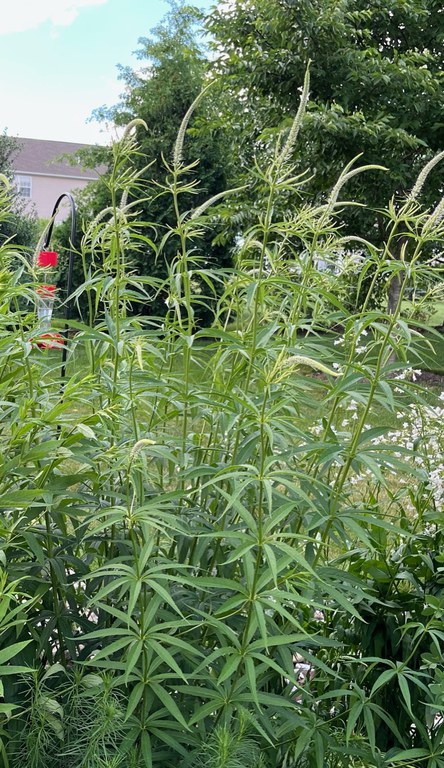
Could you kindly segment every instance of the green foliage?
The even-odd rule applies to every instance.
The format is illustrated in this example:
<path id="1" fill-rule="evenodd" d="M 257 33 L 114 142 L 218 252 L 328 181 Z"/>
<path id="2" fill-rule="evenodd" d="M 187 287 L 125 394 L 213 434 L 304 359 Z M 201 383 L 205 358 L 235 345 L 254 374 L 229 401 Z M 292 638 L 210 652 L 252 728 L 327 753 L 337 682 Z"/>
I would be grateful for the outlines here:
<path id="1" fill-rule="evenodd" d="M 307 64 L 311 59 L 311 95 L 302 137 L 294 156 L 299 169 L 312 173 L 308 188 L 311 194 L 325 195 L 337 179 L 337 170 L 362 153 L 362 162 L 381 164 L 389 170 L 385 175 L 375 172 L 356 177 L 348 189 L 349 199 L 366 204 L 366 208 L 348 208 L 343 214 L 351 233 L 358 233 L 379 245 L 387 238 L 383 214 L 376 215 L 374 209 L 383 209 L 393 195 L 403 196 L 411 187 L 420 169 L 431 156 L 443 148 L 443 52 L 444 26 L 441 4 L 434 0 L 391 0 L 387 2 L 355 0 L 234 0 L 215 8 L 208 18 L 208 26 L 214 38 L 215 77 L 225 83 L 227 106 L 222 120 L 232 128 L 236 154 L 245 169 L 250 166 L 252 153 L 259 142 L 268 146 L 277 130 L 288 124 L 297 106 L 298 92 Z M 437 170 L 426 187 L 424 201 L 426 205 L 434 205 L 442 187 L 442 170 Z"/>
<path id="2" fill-rule="evenodd" d="M 7 216 L 3 216 L 0 225 L 0 243 L 3 243 L 7 240 L 12 240 L 16 246 L 31 248 L 35 243 L 37 239 L 37 221 L 35 215 L 31 214 L 26 208 L 18 193 L 11 189 L 11 205 Z M 4 174 L 12 184 L 13 176 L 11 165 L 12 158 L 17 151 L 17 141 L 3 132 L 0 136 L 0 174 Z"/>
<path id="3" fill-rule="evenodd" d="M 301 205 L 277 220 L 280 196 L 297 195 L 303 181 L 289 160 L 303 110 L 294 121 L 290 142 L 278 141 L 271 156 L 254 168 L 265 202 L 240 240 L 234 269 L 215 269 L 199 255 L 197 244 L 211 222 L 211 201 L 191 210 L 182 206 L 194 189 L 184 157 L 185 122 L 181 127 L 161 188 L 177 218 L 159 242 L 147 238 L 134 196 L 143 194 L 143 181 L 130 162 L 139 155 L 132 125 L 114 149 L 109 206 L 89 224 L 81 243 L 83 282 L 74 293 L 87 307 L 83 322 L 72 322 L 67 379 L 61 382 L 58 356 L 35 345 L 40 331 L 31 306 L 39 278 L 32 268 L 15 272 L 11 245 L 0 248 L 0 405 L 2 409 L 0 478 L 3 632 L 0 654 L 4 677 L 1 742 L 4 765 L 59 768 L 204 766 L 208 768 L 340 768 L 444 765 L 442 630 L 443 403 L 429 403 L 408 362 L 422 344 L 418 330 L 400 315 L 409 283 L 432 284 L 441 267 L 423 258 L 427 245 L 444 241 L 443 220 L 409 199 L 387 209 L 388 237 L 381 250 L 360 238 L 365 257 L 358 281 L 373 273 L 361 308 L 350 315 L 337 295 L 341 273 L 318 268 L 320 260 L 335 263 L 350 243 L 334 220 L 338 196 L 354 171 L 347 167 L 326 204 Z M 136 248 L 161 256 L 173 238 L 176 244 L 166 277 L 135 274 L 130 258 Z M 397 305 L 390 314 L 367 309 L 378 278 L 400 281 Z M 160 319 L 129 312 L 154 295 L 168 308 Z M 392 255 L 393 244 L 408 237 L 401 261 Z M 201 327 L 201 306 L 213 308 L 211 323 Z M 375 409 L 385 414 L 386 423 L 372 424 Z"/>

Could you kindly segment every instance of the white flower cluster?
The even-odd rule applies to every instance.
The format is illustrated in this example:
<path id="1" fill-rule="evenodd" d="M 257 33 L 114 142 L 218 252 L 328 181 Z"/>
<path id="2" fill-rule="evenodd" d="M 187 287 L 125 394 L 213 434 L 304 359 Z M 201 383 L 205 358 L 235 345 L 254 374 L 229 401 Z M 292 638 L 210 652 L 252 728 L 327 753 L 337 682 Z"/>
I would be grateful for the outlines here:
<path id="1" fill-rule="evenodd" d="M 355 354 L 359 355 L 367 353 L 367 346 L 366 341 L 362 338 L 368 336 L 368 332 L 364 327 L 358 335 L 355 341 Z M 333 345 L 342 347 L 345 343 L 345 336 L 339 336 L 334 340 Z"/>
<path id="2" fill-rule="evenodd" d="M 426 472 L 428 488 L 432 495 L 436 506 L 439 511 L 444 511 L 444 407 L 439 405 L 414 405 L 409 414 L 398 414 L 403 420 L 401 428 L 395 433 L 398 444 L 412 453 L 414 463 Z M 444 403 L 444 393 L 440 394 L 439 400 Z"/>
<path id="3" fill-rule="evenodd" d="M 409 411 L 398 413 L 399 427 L 375 436 L 369 441 L 373 449 L 381 446 L 382 453 L 376 461 L 387 480 L 387 488 L 412 489 L 412 478 L 408 468 L 414 467 L 421 472 L 418 481 L 425 490 L 425 499 L 431 495 L 438 511 L 444 511 L 444 391 L 439 398 L 442 404 L 432 405 L 412 405 Z M 359 418 L 359 403 L 352 398 L 346 408 L 339 426 L 349 434 L 353 431 L 354 424 Z M 375 477 L 370 467 L 361 467 L 359 471 L 349 477 L 349 487 L 354 489 L 358 486 L 363 489 L 374 483 Z M 405 510 L 414 513 L 414 507 L 409 494 L 403 494 L 403 503 Z M 320 436 L 323 432 L 322 421 L 317 421 L 311 428 L 312 436 Z M 407 468 L 405 474 L 396 463 L 394 459 L 404 461 Z M 416 373 L 410 369 L 401 373 L 400 377 L 405 378 Z M 370 424 L 364 424 L 364 430 L 372 429 Z M 336 428 L 330 427 L 334 433 Z"/>
<path id="4" fill-rule="evenodd" d="M 407 367 L 393 377 L 397 380 L 411 380 L 416 381 L 417 377 L 421 374 L 421 369 L 414 369 L 411 367 Z"/>
<path id="5" fill-rule="evenodd" d="M 339 251 L 336 255 L 336 259 L 334 265 L 334 275 L 341 276 L 349 273 L 356 274 L 359 270 L 360 266 L 365 259 L 364 253 L 359 250 L 354 251 Z"/>
<path id="6" fill-rule="evenodd" d="M 311 433 L 315 436 L 319 436 L 321 435 L 323 431 L 323 427 L 322 422 L 323 421 L 319 420 L 311 427 Z"/>
<path id="7" fill-rule="evenodd" d="M 347 416 L 342 420 L 341 425 L 342 427 L 346 427 L 350 425 L 350 420 L 354 421 L 358 420 L 358 403 L 352 398 L 346 408 Z"/>

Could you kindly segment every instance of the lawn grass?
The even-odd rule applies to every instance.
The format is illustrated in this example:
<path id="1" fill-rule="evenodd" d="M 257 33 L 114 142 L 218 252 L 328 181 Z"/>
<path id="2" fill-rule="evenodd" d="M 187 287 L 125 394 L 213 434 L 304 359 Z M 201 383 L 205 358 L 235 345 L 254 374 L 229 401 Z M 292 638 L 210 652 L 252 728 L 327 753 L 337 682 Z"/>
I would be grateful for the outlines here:
<path id="1" fill-rule="evenodd" d="M 429 323 L 431 327 L 435 327 L 444 325 L 444 301 L 435 303 L 435 310 L 430 317 Z"/>
<path id="2" fill-rule="evenodd" d="M 423 311 L 427 318 L 427 325 L 432 328 L 435 328 L 444 324 L 444 301 L 434 300 L 429 302 L 424 302 Z M 406 300 L 402 302 L 402 315 L 408 317 L 414 316 L 414 307 L 417 307 L 417 302 L 414 306 L 410 300 Z"/>

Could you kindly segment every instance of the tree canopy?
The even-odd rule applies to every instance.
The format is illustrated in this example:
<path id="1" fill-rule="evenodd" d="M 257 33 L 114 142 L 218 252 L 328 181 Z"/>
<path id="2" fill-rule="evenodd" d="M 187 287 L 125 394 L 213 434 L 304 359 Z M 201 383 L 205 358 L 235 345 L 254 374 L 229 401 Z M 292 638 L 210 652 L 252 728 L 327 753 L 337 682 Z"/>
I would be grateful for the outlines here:
<path id="1" fill-rule="evenodd" d="M 184 209 L 198 206 L 205 199 L 229 187 L 238 186 L 249 175 L 256 154 L 272 146 L 276 133 L 291 122 L 297 109 L 305 73 L 310 66 L 310 98 L 293 159 L 297 170 L 308 174 L 299 194 L 324 198 L 346 165 L 356 157 L 357 164 L 385 166 L 386 171 L 374 170 L 353 177 L 344 194 L 347 199 L 367 205 L 346 207 L 341 214 L 346 227 L 378 246 L 385 240 L 386 222 L 382 210 L 392 196 L 403 197 L 411 187 L 422 165 L 444 146 L 444 73 L 444 15 L 437 0 L 339 0 L 230 0 L 216 5 L 206 19 L 205 28 L 210 37 L 211 57 L 204 45 L 202 13 L 191 5 L 171 0 L 169 13 L 148 37 L 140 37 L 137 68 L 119 67 L 124 90 L 118 105 L 96 109 L 95 117 L 123 126 L 140 117 L 148 127 L 136 129 L 140 151 L 135 163 L 143 178 L 152 180 L 152 193 L 138 203 L 142 220 L 157 223 L 157 244 L 175 225 L 176 214 L 169 198 L 161 194 L 177 131 L 190 104 L 210 77 L 217 82 L 198 107 L 187 132 L 186 162 L 198 161 L 188 177 L 202 182 L 182 198 Z M 197 250 L 212 264 L 227 264 L 231 257 L 230 244 L 236 236 L 240 219 L 247 220 L 261 204 L 261 183 L 259 179 L 241 197 L 217 208 L 222 226 L 214 238 L 204 237 Z M 148 248 L 133 255 L 136 270 L 162 278 L 178 244 L 170 236 L 159 258 Z M 84 208 L 92 216 L 109 202 L 106 178 L 84 197 Z M 433 206 L 443 193 L 443 167 L 429 177 L 423 193 L 426 205 Z M 295 202 L 284 196 L 283 204 L 291 207 Z M 159 303 L 148 311 L 161 310 Z"/>
<path id="2" fill-rule="evenodd" d="M 36 239 L 36 221 L 35 216 L 26 211 L 18 192 L 12 189 L 11 193 L 13 199 L 12 208 L 7 217 L 3 219 L 0 225 L 0 244 L 9 239 L 17 246 L 31 247 L 34 243 Z M 13 182 L 12 160 L 17 151 L 17 142 L 14 138 L 9 136 L 5 132 L 0 135 L 0 173 L 6 176 L 11 183 Z"/>
<path id="3" fill-rule="evenodd" d="M 409 189 L 423 163 L 444 146 L 444 16 L 441 3 L 436 0 L 256 0 L 233 0 L 218 6 L 209 18 L 208 26 L 214 38 L 216 76 L 222 78 L 227 92 L 232 94 L 232 123 L 242 121 L 246 162 L 252 139 L 256 142 L 263 137 L 264 127 L 281 126 L 296 111 L 305 70 L 311 60 L 311 95 L 297 158 L 302 169 L 309 168 L 313 175 L 309 189 L 322 193 L 332 186 L 343 166 L 362 153 L 362 162 L 383 164 L 388 173 L 376 172 L 359 175 L 351 188 L 354 197 L 376 208 L 383 207 L 392 195 L 401 195 Z M 355 211 L 351 216 L 358 217 L 362 234 L 379 243 L 383 235 L 381 217 L 376 228 L 374 216 Z M 434 175 L 425 191 L 430 205 L 436 200 L 442 186 L 442 172 Z"/>

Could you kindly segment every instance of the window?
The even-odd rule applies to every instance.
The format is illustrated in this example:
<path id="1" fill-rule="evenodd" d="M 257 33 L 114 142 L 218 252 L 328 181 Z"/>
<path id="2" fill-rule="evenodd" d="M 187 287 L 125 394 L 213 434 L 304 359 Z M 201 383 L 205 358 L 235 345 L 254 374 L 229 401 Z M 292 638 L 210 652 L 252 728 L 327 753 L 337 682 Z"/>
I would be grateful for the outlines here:
<path id="1" fill-rule="evenodd" d="M 15 175 L 16 184 L 17 188 L 20 195 L 25 198 L 31 198 L 32 194 L 32 180 L 31 176 L 21 175 Z"/>

